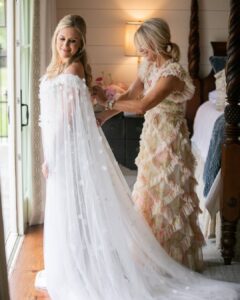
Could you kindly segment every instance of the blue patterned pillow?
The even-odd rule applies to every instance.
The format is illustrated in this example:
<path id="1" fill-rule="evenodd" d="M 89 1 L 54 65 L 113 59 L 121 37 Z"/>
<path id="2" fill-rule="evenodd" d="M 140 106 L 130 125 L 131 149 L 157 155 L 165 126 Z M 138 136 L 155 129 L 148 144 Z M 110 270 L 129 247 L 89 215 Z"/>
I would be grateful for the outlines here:
<path id="1" fill-rule="evenodd" d="M 212 67 L 214 71 L 214 73 L 216 73 L 220 71 L 225 68 L 226 63 L 227 59 L 227 56 L 211 56 L 209 59 Z"/>

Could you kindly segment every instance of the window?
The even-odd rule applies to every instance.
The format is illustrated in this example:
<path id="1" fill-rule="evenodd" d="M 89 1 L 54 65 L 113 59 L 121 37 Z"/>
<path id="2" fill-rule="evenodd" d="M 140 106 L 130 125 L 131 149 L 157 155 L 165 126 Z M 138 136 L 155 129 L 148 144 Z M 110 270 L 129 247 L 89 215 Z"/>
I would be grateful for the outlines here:
<path id="1" fill-rule="evenodd" d="M 17 55 L 16 38 L 18 34 L 15 30 L 19 14 L 19 1 L 10 0 L 6 1 L 0 0 L 0 43 L 1 47 L 0 54 L 0 174 L 2 198 L 2 202 L 4 229 L 5 246 L 8 266 L 10 265 L 20 240 L 20 235 L 23 231 L 21 225 L 23 219 L 21 205 L 22 199 L 21 166 L 20 162 L 21 152 L 21 130 L 20 115 L 21 115 L 17 88 L 18 84 L 17 71 L 18 60 Z"/>
<path id="2" fill-rule="evenodd" d="M 1 162 L 0 160 L 1 177 L 3 208 L 4 227 L 4 231 L 5 241 L 7 240 L 10 233 L 10 224 L 9 220 L 10 218 L 9 214 L 10 210 L 9 203 L 9 176 L 8 155 L 8 112 L 7 89 L 7 37 L 6 16 L 6 12 L 5 1 L 0 0 L 0 152 Z"/>

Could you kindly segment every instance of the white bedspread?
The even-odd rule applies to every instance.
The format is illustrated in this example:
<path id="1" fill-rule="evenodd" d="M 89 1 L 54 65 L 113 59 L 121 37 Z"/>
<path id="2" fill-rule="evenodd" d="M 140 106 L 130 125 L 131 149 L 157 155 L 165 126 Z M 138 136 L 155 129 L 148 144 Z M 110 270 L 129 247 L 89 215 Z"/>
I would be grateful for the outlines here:
<path id="1" fill-rule="evenodd" d="M 212 236 L 216 235 L 216 245 L 220 250 L 221 230 L 221 222 L 220 217 L 218 212 L 219 210 L 220 197 L 221 181 L 220 170 L 206 198 L 203 195 L 204 184 L 203 179 L 203 172 L 204 166 L 207 156 L 211 138 L 213 128 L 216 120 L 223 112 L 221 111 L 217 111 L 214 103 L 207 101 L 200 106 L 197 112 L 194 122 L 194 133 L 191 140 L 192 144 L 192 150 L 194 155 L 196 159 L 197 167 L 196 165 L 195 176 L 198 183 L 196 191 L 200 201 L 200 206 L 203 211 L 203 213 L 200 218 L 200 222 L 202 230 L 206 238 Z M 240 261 L 240 222 L 238 222 L 238 227 L 236 235 L 238 236 L 236 245 L 235 246 L 235 259 Z"/>
<path id="2" fill-rule="evenodd" d="M 193 131 L 194 133 L 191 140 L 193 149 L 195 149 L 201 157 L 204 162 L 206 160 L 210 143 L 213 128 L 216 120 L 223 112 L 219 111 L 217 111 L 215 106 L 212 102 L 208 101 L 202 104 L 199 108 L 196 115 L 194 122 L 194 127 Z"/>
<path id="3" fill-rule="evenodd" d="M 211 236 L 215 234 L 215 230 L 212 226 L 210 221 L 216 214 L 219 209 L 219 204 L 220 172 L 213 184 L 207 197 L 204 197 L 203 193 L 204 187 L 203 174 L 204 166 L 207 156 L 213 129 L 215 121 L 222 113 L 222 112 L 217 111 L 215 106 L 211 101 L 207 101 L 200 106 L 195 117 L 194 124 L 194 132 L 191 140 L 192 144 L 192 150 L 197 162 L 195 173 L 195 177 L 198 183 L 196 189 L 200 202 L 200 206 L 204 213 L 201 215 L 200 220 L 201 226 L 205 236 Z"/>

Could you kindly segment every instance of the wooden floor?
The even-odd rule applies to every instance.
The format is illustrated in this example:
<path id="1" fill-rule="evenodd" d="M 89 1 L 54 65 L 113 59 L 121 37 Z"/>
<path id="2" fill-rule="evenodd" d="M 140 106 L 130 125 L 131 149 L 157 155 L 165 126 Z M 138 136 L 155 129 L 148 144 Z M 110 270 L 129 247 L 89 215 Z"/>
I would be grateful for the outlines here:
<path id="1" fill-rule="evenodd" d="M 37 290 L 34 287 L 35 276 L 38 271 L 43 269 L 43 230 L 42 226 L 32 226 L 28 231 L 24 239 L 17 261 L 11 274 L 9 284 L 10 288 L 11 300 L 35 300 L 39 299 L 44 300 L 50 300 L 50 299 L 47 293 L 43 291 Z"/>

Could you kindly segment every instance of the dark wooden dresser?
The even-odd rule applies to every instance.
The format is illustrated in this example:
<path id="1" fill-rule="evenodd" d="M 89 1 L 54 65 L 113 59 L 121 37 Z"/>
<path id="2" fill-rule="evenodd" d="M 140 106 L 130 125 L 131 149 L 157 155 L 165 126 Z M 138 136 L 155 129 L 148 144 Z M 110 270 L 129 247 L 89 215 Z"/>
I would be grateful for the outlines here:
<path id="1" fill-rule="evenodd" d="M 102 127 L 104 133 L 114 154 L 117 161 L 124 166 L 130 169 L 136 169 L 135 159 L 139 151 L 139 140 L 142 129 L 144 118 L 141 116 L 132 115 L 128 116 L 124 116 L 123 114 L 119 114 L 106 122 Z"/>

